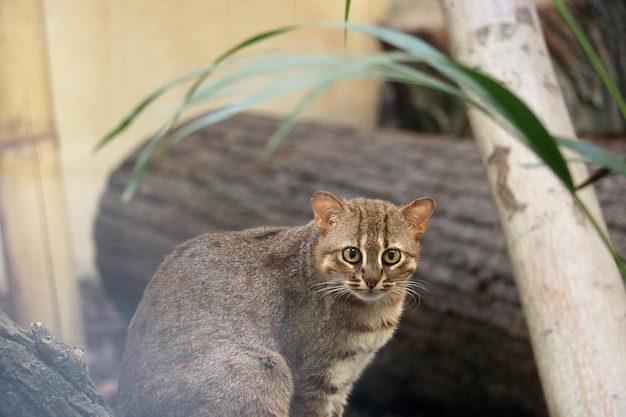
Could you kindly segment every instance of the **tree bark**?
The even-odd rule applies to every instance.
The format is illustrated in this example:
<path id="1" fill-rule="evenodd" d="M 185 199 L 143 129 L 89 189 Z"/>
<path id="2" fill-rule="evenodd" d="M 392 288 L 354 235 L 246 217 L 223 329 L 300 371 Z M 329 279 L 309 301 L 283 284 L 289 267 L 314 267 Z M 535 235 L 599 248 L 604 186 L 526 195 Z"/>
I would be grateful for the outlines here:
<path id="1" fill-rule="evenodd" d="M 8 318 L 6 314 L 0 311 L 0 399 L 0 416 L 7 417 L 35 416 L 42 417 L 113 417 L 113 413 L 106 407 L 102 398 L 89 378 L 86 368 L 83 349 L 79 346 L 68 346 L 50 332 L 47 327 L 38 323 L 33 324 L 30 333 L 20 328 Z"/>
<path id="2" fill-rule="evenodd" d="M 369 368 L 356 389 L 351 403 L 353 412 L 374 416 L 390 413 L 400 416 L 439 415 L 443 416 L 474 415 L 540 416 L 546 414 L 527 334 L 496 213 L 475 144 L 470 141 L 389 131 L 366 132 L 315 123 L 301 123 L 266 165 L 259 160 L 263 144 L 279 124 L 276 119 L 250 115 L 240 115 L 188 137 L 154 162 L 136 197 L 127 204 L 120 203 L 121 194 L 128 181 L 136 155 L 129 158 L 112 175 L 96 221 L 97 262 L 104 284 L 127 316 L 131 315 L 148 280 L 164 256 L 183 240 L 208 231 L 234 230 L 265 225 L 299 225 L 311 220 L 310 196 L 317 190 L 328 190 L 346 198 L 361 196 L 387 199 L 400 205 L 425 194 L 437 199 L 438 206 L 423 241 L 422 257 L 417 278 L 424 280 L 428 289 L 420 305 L 409 305 L 397 334 Z M 620 250 L 626 251 L 625 179 L 614 177 L 601 182 L 601 196 L 606 206 L 609 225 Z"/>
<path id="3" fill-rule="evenodd" d="M 521 167 L 536 160 L 530 152 L 491 120 L 474 110 L 470 110 L 470 118 L 500 216 L 521 300 L 528 323 L 534 351 L 550 415 L 554 417 L 591 416 L 618 416 L 626 414 L 626 301 L 623 282 L 612 257 L 555 176 L 545 168 L 525 169 Z M 575 135 L 549 59 L 534 4 L 528 0 L 505 1 L 445 0 L 442 3 L 455 56 L 467 65 L 478 68 L 502 81 L 519 94 L 555 133 L 571 137 Z M 602 223 L 602 216 L 593 189 L 589 187 L 579 194 L 596 219 Z M 569 167 L 577 183 L 588 176 L 584 165 L 573 162 Z"/>

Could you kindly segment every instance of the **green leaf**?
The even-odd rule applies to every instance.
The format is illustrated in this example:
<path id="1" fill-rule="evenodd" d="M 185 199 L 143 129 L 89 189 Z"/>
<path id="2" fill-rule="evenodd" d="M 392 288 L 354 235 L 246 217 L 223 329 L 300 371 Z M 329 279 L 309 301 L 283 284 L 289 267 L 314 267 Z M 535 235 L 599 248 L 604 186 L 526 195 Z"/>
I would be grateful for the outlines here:
<path id="1" fill-rule="evenodd" d="M 127 203 L 134 195 L 140 184 L 154 157 L 155 152 L 160 143 L 161 142 L 157 139 L 163 136 L 161 131 L 159 131 L 152 140 L 150 140 L 146 146 L 141 152 L 131 174 L 129 182 L 122 195 L 122 200 Z M 161 130 L 166 129 L 165 125 Z"/>
<path id="2" fill-rule="evenodd" d="M 181 106 L 174 116 L 171 125 L 175 124 L 182 113 L 187 107 L 192 97 L 205 80 L 213 73 L 215 66 L 226 60 L 228 58 L 238 52 L 250 46 L 272 37 L 295 30 L 297 26 L 291 25 L 262 32 L 248 38 L 232 47 L 218 57 L 215 61 L 214 65 L 210 67 L 199 75 L 196 80 L 187 93 L 185 101 Z"/>
<path id="3" fill-rule="evenodd" d="M 321 21 L 303 25 L 300 27 L 325 27 L 342 29 L 346 27 L 350 30 L 362 33 L 371 36 L 396 47 L 422 60 L 430 63 L 438 59 L 444 61 L 451 61 L 448 57 L 426 42 L 416 37 L 400 32 L 377 26 L 354 22 L 343 22 Z"/>
<path id="4" fill-rule="evenodd" d="M 494 111 L 486 113 L 492 117 L 496 115 L 498 121 L 506 120 L 508 128 L 513 130 L 518 138 L 534 151 L 537 155 L 556 175 L 568 190 L 574 190 L 574 185 L 566 162 L 561 154 L 555 141 L 543 124 L 523 101 L 499 82 L 488 76 L 451 60 L 431 46 L 420 40 L 411 36 L 388 29 L 357 23 L 345 23 L 349 28 L 375 37 L 407 52 L 418 56 L 422 60 L 455 82 L 460 86 L 478 97 Z M 321 22 L 322 25 L 336 26 L 336 23 Z"/>
<path id="5" fill-rule="evenodd" d="M 412 83 L 438 89 L 470 103 L 503 124 L 536 153 L 544 164 L 551 168 L 567 188 L 572 190 L 574 186 L 566 162 L 561 154 L 555 141 L 545 127 L 524 102 L 494 79 L 455 62 L 422 40 L 403 33 L 380 27 L 344 21 L 344 22 L 320 22 L 298 26 L 289 26 L 265 32 L 249 38 L 230 49 L 217 59 L 215 63 L 225 63 L 231 55 L 265 39 L 305 27 L 329 27 L 353 30 L 370 35 L 401 50 L 403 54 L 373 56 L 367 65 L 354 67 L 339 77 L 324 78 L 322 72 L 337 71 L 345 65 L 352 65 L 350 60 L 337 58 L 304 56 L 259 58 L 253 67 L 242 68 L 215 80 L 204 87 L 201 86 L 215 70 L 215 64 L 199 74 L 184 101 L 172 119 L 160 130 L 155 139 L 158 143 L 179 118 L 183 111 L 195 104 L 224 95 L 226 91 L 242 91 L 243 87 L 235 86 L 245 80 L 265 74 L 269 76 L 281 70 L 306 71 L 323 86 L 344 78 L 378 76 L 385 79 Z M 313 82 L 304 81 L 301 74 L 289 82 L 296 83 L 294 88 L 275 87 L 255 93 L 224 108 L 197 120 L 175 134 L 179 138 L 184 134 L 218 121 L 258 103 L 295 88 L 313 86 Z M 455 87 L 405 65 L 413 62 L 425 62 L 472 94 L 467 95 Z M 144 109 L 147 104 L 143 103 L 139 109 Z M 131 121 L 138 112 L 133 112 Z M 277 142 L 274 137 L 272 148 Z M 477 97 L 483 104 L 471 97 Z M 280 132 L 289 130 L 283 127 Z"/>
<path id="6" fill-rule="evenodd" d="M 589 209 L 575 192 L 572 195 L 573 200 L 585 216 L 591 223 L 597 234 L 600 238 L 602 242 L 613 258 L 615 263 L 618 268 L 623 279 L 626 280 L 626 262 L 620 255 L 612 243 L 610 238 L 606 232 L 604 227 L 598 222 Z"/>
<path id="7" fill-rule="evenodd" d="M 623 157 L 602 148 L 592 143 L 587 141 L 563 137 L 555 137 L 559 145 L 571 149 L 583 157 L 586 161 L 597 164 L 608 169 L 610 171 L 620 175 L 626 177 L 626 162 Z"/>
<path id="8" fill-rule="evenodd" d="M 282 123 L 270 138 L 269 138 L 263 151 L 263 158 L 266 160 L 273 154 L 282 141 L 293 128 L 302 114 L 310 105 L 333 85 L 333 82 L 327 82 L 315 88 L 306 95 Z"/>
<path id="9" fill-rule="evenodd" d="M 302 80 L 300 83 L 283 83 L 277 86 L 272 86 L 269 88 L 243 98 L 223 108 L 213 111 L 190 122 L 181 127 L 172 134 L 171 142 L 175 143 L 192 133 L 207 126 L 224 120 L 234 115 L 261 103 L 274 98 L 291 91 L 307 87 L 317 83 L 316 80 Z"/>
<path id="10" fill-rule="evenodd" d="M 346 0 L 345 3 L 344 18 L 344 22 L 347 23 L 349 19 L 349 15 L 351 3 L 351 0 Z M 347 34 L 348 32 L 347 27 L 344 26 L 344 49 L 346 48 L 347 44 Z"/>
<path id="11" fill-rule="evenodd" d="M 119 124 L 105 135 L 96 145 L 94 149 L 96 151 L 100 150 L 112 140 L 124 131 L 145 111 L 147 107 L 164 94 L 176 86 L 177 86 L 197 77 L 206 71 L 206 69 L 201 69 L 186 74 L 168 82 L 155 90 L 147 96 L 127 115 L 121 120 Z"/>
<path id="12" fill-rule="evenodd" d="M 519 139 L 537 155 L 544 164 L 548 166 L 568 190 L 572 191 L 574 187 L 573 180 L 566 162 L 560 151 L 554 138 L 534 113 L 520 98 L 494 79 L 472 69 L 456 64 L 455 69 L 467 75 L 476 85 L 467 81 L 463 81 L 455 74 L 446 73 L 459 82 L 463 87 L 468 89 L 493 108 L 493 114 L 505 120 L 516 134 L 514 135 Z"/>
<path id="13" fill-rule="evenodd" d="M 193 82 L 174 115 L 159 130 L 140 154 L 124 196 L 126 200 L 135 192 L 152 159 L 175 143 L 198 129 L 217 122 L 260 103 L 296 89 L 309 88 L 309 92 L 269 140 L 264 151 L 266 158 L 277 147 L 302 113 L 320 95 L 336 82 L 347 78 L 382 79 L 426 86 L 449 94 L 475 107 L 499 123 L 533 151 L 539 158 L 561 181 L 590 220 L 615 258 L 622 271 L 626 270 L 623 262 L 587 209 L 577 196 L 568 166 L 559 149 L 559 145 L 575 150 L 587 159 L 626 176 L 626 169 L 622 159 L 588 143 L 574 141 L 567 138 L 555 138 L 526 104 L 497 80 L 452 60 L 422 40 L 403 33 L 375 26 L 348 22 L 348 0 L 344 22 L 318 22 L 296 26 L 288 26 L 264 32 L 246 39 L 220 55 L 212 65 L 164 84 L 139 103 L 123 121 L 99 142 L 98 149 L 104 146 L 125 129 L 159 97 L 172 88 L 186 82 Z M 234 54 L 267 39 L 299 29 L 327 27 L 355 31 L 369 35 L 397 48 L 398 52 L 388 52 L 362 57 L 352 57 L 344 50 L 342 56 L 285 56 L 267 55 L 237 60 L 232 58 Z M 232 103 L 198 118 L 169 134 L 183 113 L 192 106 L 224 97 L 236 97 Z M 419 62 L 427 64 L 447 79 L 443 80 L 410 66 Z M 229 69 L 230 73 L 215 73 L 221 69 Z"/>
<path id="14" fill-rule="evenodd" d="M 452 95 L 480 108 L 481 104 L 469 97 L 456 87 L 443 81 L 432 75 L 393 61 L 395 60 L 410 61 L 411 57 L 401 53 L 383 53 L 371 56 L 359 58 L 339 57 L 324 58 L 306 57 L 287 57 L 266 62 L 259 62 L 254 66 L 259 72 L 271 74 L 274 69 L 278 74 L 262 78 L 261 84 L 264 88 L 260 92 L 252 93 L 256 89 L 246 84 L 247 96 L 223 108 L 196 119 L 174 132 L 168 143 L 173 144 L 190 134 L 200 129 L 229 117 L 240 111 L 294 89 L 313 87 L 314 89 L 293 112 L 299 114 L 312 103 L 313 99 L 341 79 L 355 79 L 360 78 L 385 79 L 406 82 L 429 87 Z M 222 78 L 216 79 L 196 94 L 195 100 L 202 101 L 215 96 L 228 85 L 252 78 L 244 72 L 237 74 L 228 74 Z M 268 142 L 263 156 L 268 157 L 268 151 L 276 148 L 296 121 L 291 115 Z M 307 71 L 297 71 L 288 76 L 279 73 L 286 68 L 292 70 L 302 63 Z M 319 68 L 311 64 L 319 61 Z"/>

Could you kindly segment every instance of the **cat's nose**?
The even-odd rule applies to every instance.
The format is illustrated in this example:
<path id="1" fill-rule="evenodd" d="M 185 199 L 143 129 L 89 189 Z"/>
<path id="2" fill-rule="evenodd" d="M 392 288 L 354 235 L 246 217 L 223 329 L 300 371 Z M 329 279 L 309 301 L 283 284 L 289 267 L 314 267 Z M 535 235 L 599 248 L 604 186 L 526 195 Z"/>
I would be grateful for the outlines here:
<path id="1" fill-rule="evenodd" d="M 368 288 L 373 289 L 377 284 L 379 280 L 374 278 L 366 278 L 364 281 Z"/>

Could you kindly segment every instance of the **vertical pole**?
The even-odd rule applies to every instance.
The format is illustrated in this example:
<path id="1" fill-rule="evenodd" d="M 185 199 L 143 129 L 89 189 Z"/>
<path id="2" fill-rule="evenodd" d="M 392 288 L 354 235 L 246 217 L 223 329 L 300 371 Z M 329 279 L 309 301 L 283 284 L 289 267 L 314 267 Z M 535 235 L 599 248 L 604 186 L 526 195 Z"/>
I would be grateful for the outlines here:
<path id="1" fill-rule="evenodd" d="M 9 287 L 16 320 L 25 327 L 35 320 L 43 322 L 68 343 L 79 344 L 82 340 L 80 302 L 73 267 L 58 151 L 51 101 L 42 5 L 39 0 L 0 0 L 0 222 Z"/>
<path id="2" fill-rule="evenodd" d="M 522 304 L 528 324 L 533 348 L 549 412 L 552 417 L 626 417 L 626 293 L 617 266 L 590 223 L 581 213 L 565 189 L 548 169 L 537 165 L 533 154 L 487 117 L 471 109 L 470 118 L 498 209 Z M 574 131 L 551 64 L 534 4 L 531 0 L 441 0 L 455 56 L 461 61 L 499 79 L 520 96 L 554 133 L 574 137 Z M 578 193 L 598 221 L 603 221 L 593 187 Z M 583 163 L 571 163 L 570 168 L 577 183 L 587 176 Z"/>

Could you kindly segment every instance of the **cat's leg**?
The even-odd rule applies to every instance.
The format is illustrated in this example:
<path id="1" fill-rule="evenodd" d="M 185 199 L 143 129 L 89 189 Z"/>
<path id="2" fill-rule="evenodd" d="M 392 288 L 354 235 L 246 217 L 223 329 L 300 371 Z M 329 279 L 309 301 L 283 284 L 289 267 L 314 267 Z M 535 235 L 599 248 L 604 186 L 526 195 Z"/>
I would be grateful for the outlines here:
<path id="1" fill-rule="evenodd" d="M 199 373 L 198 378 L 206 382 L 204 395 L 205 399 L 201 398 L 202 393 L 193 396 L 197 398 L 197 403 L 188 417 L 289 417 L 289 406 L 293 392 L 293 387 L 291 371 L 281 355 L 269 349 L 255 347 L 237 346 L 229 346 L 225 344 L 218 351 L 210 353 L 205 357 L 201 368 L 197 368 Z"/>
<path id="2" fill-rule="evenodd" d="M 303 396 L 296 393 L 291 404 L 291 417 L 343 417 L 344 413 L 344 409 L 347 402 L 347 394 L 330 393 L 325 390 L 319 390 L 317 391 L 309 391 Z"/>

